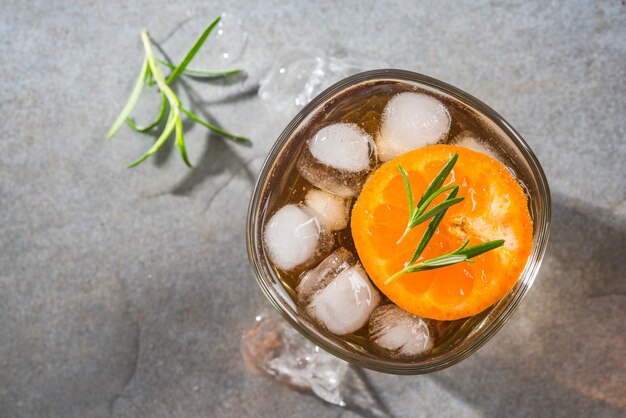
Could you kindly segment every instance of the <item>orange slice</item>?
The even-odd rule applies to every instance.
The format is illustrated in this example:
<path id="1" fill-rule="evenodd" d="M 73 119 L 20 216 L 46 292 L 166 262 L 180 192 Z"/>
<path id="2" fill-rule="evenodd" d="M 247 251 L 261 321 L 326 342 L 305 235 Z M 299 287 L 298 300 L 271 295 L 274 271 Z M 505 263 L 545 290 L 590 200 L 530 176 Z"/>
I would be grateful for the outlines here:
<path id="1" fill-rule="evenodd" d="M 524 268 L 531 250 L 532 238 L 532 221 L 529 213 L 527 198 L 521 186 L 504 165 L 484 154 L 453 145 L 433 145 L 409 152 L 381 166 L 367 181 L 353 208 L 351 219 L 351 228 L 354 241 L 360 260 L 374 283 L 388 298 L 402 309 L 422 317 L 440 320 L 453 320 L 474 315 L 486 309 L 504 296 L 512 289 Z M 384 286 L 386 279 L 403 268 L 410 259 L 429 222 L 428 221 L 412 229 L 403 241 L 396 245 L 408 222 L 408 206 L 406 192 L 397 165 L 401 165 L 407 172 L 416 203 L 430 182 L 455 153 L 460 156 L 444 185 L 455 184 L 460 186 L 458 195 L 466 198 L 449 209 L 418 262 L 454 251 L 469 239 L 469 246 L 497 239 L 505 239 L 504 246 L 475 257 L 473 263 L 466 262 L 433 270 L 405 274 Z M 446 199 L 447 193 L 442 193 L 429 207 Z"/>

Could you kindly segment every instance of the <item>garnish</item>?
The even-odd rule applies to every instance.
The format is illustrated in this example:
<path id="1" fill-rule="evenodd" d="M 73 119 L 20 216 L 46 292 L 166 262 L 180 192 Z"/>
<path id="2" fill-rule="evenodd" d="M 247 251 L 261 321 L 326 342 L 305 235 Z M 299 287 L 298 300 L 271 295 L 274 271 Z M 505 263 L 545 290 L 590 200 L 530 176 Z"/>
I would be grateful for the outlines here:
<path id="1" fill-rule="evenodd" d="M 454 320 L 478 314 L 501 299 L 512 289 L 522 273 L 532 249 L 533 230 L 527 196 L 518 181 L 505 166 L 487 155 L 454 145 L 436 144 L 411 151 L 383 165 L 370 175 L 352 209 L 350 221 L 350 229 L 359 258 L 369 277 L 382 293 L 400 308 L 417 316 L 439 320 Z M 410 207 L 421 206 L 436 191 L 446 187 L 453 187 L 439 194 L 422 213 L 427 212 L 438 203 L 464 196 L 465 200 L 442 211 L 411 231 L 399 245 L 393 245 L 407 227 L 407 198 L 409 193 L 398 169 L 399 164 L 409 175 L 413 203 Z M 458 154 L 458 159 L 447 177 L 438 176 L 454 154 Z M 500 201 L 506 196 L 507 205 L 494 205 L 494 201 Z M 424 191 L 426 197 L 421 202 L 420 194 Z M 498 238 L 505 238 L 506 242 L 501 249 L 502 241 Z"/>
<path id="2" fill-rule="evenodd" d="M 451 206 L 460 202 L 464 199 L 463 197 L 448 199 L 424 213 L 430 203 L 440 194 L 446 191 L 456 189 L 458 192 L 458 186 L 449 186 L 442 188 L 441 187 L 454 166 L 458 158 L 458 154 L 455 154 L 444 166 L 431 182 L 420 199 L 416 207 L 413 207 L 413 196 L 409 182 L 407 173 L 400 165 L 396 165 L 403 179 L 408 199 L 409 214 L 409 218 L 407 226 L 403 234 L 397 242 L 398 245 L 404 239 L 411 229 L 429 219 L 444 211 Z"/>
<path id="3" fill-rule="evenodd" d="M 194 43 L 179 65 L 175 65 L 156 59 L 152 50 L 151 41 L 147 31 L 143 29 L 141 36 L 145 54 L 139 76 L 123 109 L 107 134 L 107 138 L 112 138 L 125 121 L 134 130 L 140 132 L 147 132 L 158 126 L 169 109 L 164 129 L 149 150 L 127 167 L 133 167 L 144 161 L 156 152 L 168 139 L 173 131 L 175 134 L 175 141 L 184 162 L 187 166 L 191 167 L 186 151 L 182 118 L 183 113 L 192 120 L 221 135 L 243 143 L 249 143 L 249 138 L 232 134 L 202 119 L 183 106 L 175 93 L 168 85 L 173 82 L 182 74 L 188 74 L 192 76 L 217 77 L 229 76 L 241 71 L 237 69 L 217 71 L 194 70 L 186 68 L 206 40 L 221 18 L 217 18 L 207 27 Z M 145 85 L 152 86 L 156 84 L 161 96 L 161 104 L 159 112 L 154 121 L 145 126 L 137 125 L 130 115 L 136 105 Z M 159 63 L 172 70 L 166 79 L 158 65 Z"/>
<path id="4" fill-rule="evenodd" d="M 409 220 L 404 233 L 397 242 L 398 245 L 405 237 L 411 229 L 427 220 L 432 219 L 411 258 L 404 268 L 387 278 L 384 282 L 385 286 L 404 274 L 436 269 L 464 262 L 473 262 L 472 258 L 503 245 L 505 240 L 495 240 L 468 247 L 469 239 L 457 249 L 447 254 L 435 257 L 418 263 L 416 262 L 426 247 L 449 208 L 462 201 L 464 197 L 456 197 L 459 189 L 459 185 L 442 186 L 456 163 L 459 154 L 454 154 L 452 158 L 448 161 L 431 182 L 418 202 L 417 206 L 413 207 L 413 195 L 406 170 L 399 165 L 397 167 L 402 177 L 407 196 L 409 211 Z M 445 200 L 427 211 L 428 206 L 438 196 L 447 191 L 451 191 Z"/>
<path id="5" fill-rule="evenodd" d="M 503 245 L 505 241 L 501 239 L 491 241 L 468 247 L 469 239 L 463 245 L 456 250 L 447 254 L 440 256 L 418 263 L 409 264 L 404 268 L 387 279 L 383 284 L 387 285 L 398 277 L 404 274 L 436 269 L 464 262 L 473 262 L 473 258 L 484 253 L 497 248 Z"/>

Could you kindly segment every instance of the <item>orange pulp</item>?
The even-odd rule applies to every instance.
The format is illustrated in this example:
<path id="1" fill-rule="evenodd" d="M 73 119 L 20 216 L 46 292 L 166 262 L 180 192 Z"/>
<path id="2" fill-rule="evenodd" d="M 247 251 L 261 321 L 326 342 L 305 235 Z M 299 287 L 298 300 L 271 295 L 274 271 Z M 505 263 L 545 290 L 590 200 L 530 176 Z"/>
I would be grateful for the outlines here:
<path id="1" fill-rule="evenodd" d="M 502 298 L 512 289 L 524 268 L 531 250 L 532 238 L 532 225 L 526 194 L 518 182 L 503 164 L 484 154 L 454 145 L 432 145 L 412 151 L 382 165 L 367 181 L 352 210 L 351 229 L 357 251 L 363 265 L 375 285 L 393 302 L 401 308 L 418 316 L 440 320 L 453 320 L 474 315 L 484 310 Z M 406 190 L 397 166 L 401 166 L 407 171 L 415 205 L 430 182 L 455 153 L 460 157 L 443 186 L 457 183 L 460 187 L 457 195 L 466 198 L 449 209 L 418 262 L 454 251 L 469 239 L 469 246 L 497 239 L 505 239 L 504 246 L 475 257 L 473 263 L 466 262 L 433 270 L 404 274 L 385 286 L 385 280 L 405 267 L 430 221 L 417 226 L 397 245 L 408 223 L 408 207 Z M 429 208 L 443 201 L 449 192 L 437 197 Z"/>

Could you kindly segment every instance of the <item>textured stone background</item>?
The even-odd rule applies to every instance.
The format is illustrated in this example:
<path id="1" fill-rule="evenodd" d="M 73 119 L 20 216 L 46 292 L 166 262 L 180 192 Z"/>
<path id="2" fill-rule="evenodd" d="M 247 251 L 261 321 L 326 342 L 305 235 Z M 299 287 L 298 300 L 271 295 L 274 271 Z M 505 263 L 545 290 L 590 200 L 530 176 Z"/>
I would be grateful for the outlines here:
<path id="1" fill-rule="evenodd" d="M 553 228 L 546 260 L 533 289 L 509 324 L 479 352 L 457 366 L 428 376 L 400 377 L 368 372 L 367 376 L 394 416 L 623 416 L 626 412 L 626 275 L 624 257 L 626 226 L 625 184 L 626 130 L 626 6 L 621 1 L 525 2 L 505 5 L 498 2 L 320 2 L 108 1 L 35 1 L 3 0 L 0 9 L 0 350 L 0 417 L 127 417 L 354 416 L 246 371 L 239 354 L 240 334 L 252 325 L 255 314 L 268 306 L 249 271 L 244 242 L 245 209 L 261 161 L 287 120 L 264 107 L 254 91 L 258 82 L 278 52 L 290 46 L 313 46 L 385 60 L 395 67 L 418 71 L 454 84 L 490 104 L 518 129 L 542 161 L 553 191 Z M 170 146 L 149 162 L 131 171 L 123 168 L 149 146 L 151 140 L 124 129 L 112 142 L 103 138 L 128 93 L 140 64 L 139 29 L 145 27 L 170 53 L 183 51 L 203 25 L 225 10 L 239 18 L 250 36 L 238 63 L 250 73 L 246 82 L 233 85 L 194 85 L 209 104 L 210 114 L 226 128 L 252 136 L 254 147 L 243 148 L 211 136 L 195 125 L 188 135 L 189 152 L 196 169 L 188 171 Z"/>

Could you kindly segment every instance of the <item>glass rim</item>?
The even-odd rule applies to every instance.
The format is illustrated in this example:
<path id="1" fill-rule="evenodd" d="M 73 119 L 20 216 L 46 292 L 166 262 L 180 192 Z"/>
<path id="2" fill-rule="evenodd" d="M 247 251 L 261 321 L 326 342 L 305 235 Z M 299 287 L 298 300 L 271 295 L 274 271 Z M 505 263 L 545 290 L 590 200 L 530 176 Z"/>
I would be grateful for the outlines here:
<path id="1" fill-rule="evenodd" d="M 501 115 L 480 100 L 458 88 L 436 79 L 419 73 L 396 69 L 377 69 L 356 74 L 343 79 L 324 90 L 300 110 L 278 137 L 266 157 L 255 185 L 247 212 L 246 241 L 249 261 L 256 280 L 266 297 L 285 320 L 301 334 L 326 351 L 354 365 L 385 373 L 406 375 L 428 373 L 446 368 L 466 358 L 486 343 L 509 319 L 529 290 L 535 279 L 544 256 L 549 236 L 551 217 L 551 200 L 549 186 L 544 172 L 536 156 L 522 137 Z M 352 352 L 337 344 L 333 344 L 332 339 L 321 334 L 299 318 L 300 314 L 280 298 L 259 265 L 265 262 L 257 251 L 262 234 L 257 234 L 262 228 L 259 215 L 262 186 L 266 181 L 276 159 L 286 143 L 301 124 L 314 110 L 337 94 L 349 88 L 365 82 L 385 80 L 418 83 L 441 92 L 470 105 L 497 125 L 513 143 L 530 168 L 533 179 L 537 182 L 539 193 L 538 199 L 543 202 L 540 209 L 539 224 L 534 224 L 533 243 L 532 250 L 525 267 L 517 282 L 523 284 L 523 289 L 515 294 L 504 307 L 502 312 L 462 349 L 449 356 L 432 361 L 424 360 L 418 364 L 379 357 L 373 358 L 357 352 Z M 276 276 L 274 280 L 280 282 Z"/>

